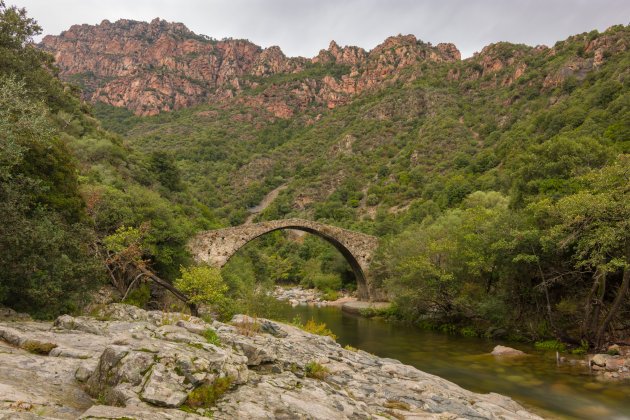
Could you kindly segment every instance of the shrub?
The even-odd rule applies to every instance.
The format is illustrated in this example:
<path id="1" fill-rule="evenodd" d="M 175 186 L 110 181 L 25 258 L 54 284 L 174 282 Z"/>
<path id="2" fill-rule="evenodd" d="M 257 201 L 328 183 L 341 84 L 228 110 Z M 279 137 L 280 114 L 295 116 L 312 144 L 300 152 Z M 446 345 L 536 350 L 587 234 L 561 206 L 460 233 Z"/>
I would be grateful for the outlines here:
<path id="1" fill-rule="evenodd" d="M 324 292 L 323 296 L 322 296 L 324 300 L 329 301 L 334 301 L 338 299 L 339 297 L 339 292 L 335 290 L 331 290 L 329 289 Z"/>
<path id="2" fill-rule="evenodd" d="M 536 342 L 534 345 L 536 349 L 540 350 L 565 352 L 566 348 L 565 344 L 557 340 L 545 340 L 547 341 Z"/>
<path id="3" fill-rule="evenodd" d="M 460 334 L 465 337 L 476 337 L 479 335 L 475 329 L 471 327 L 464 327 L 460 329 Z"/>
<path id="4" fill-rule="evenodd" d="M 137 307 L 142 308 L 146 306 L 150 299 L 150 288 L 149 284 L 145 283 L 130 292 L 127 296 L 123 302 Z"/>
<path id="5" fill-rule="evenodd" d="M 318 335 L 331 337 L 334 341 L 336 339 L 336 335 L 329 329 L 325 323 L 318 323 L 313 319 L 308 320 L 303 326 L 298 320 L 294 319 L 294 325 L 309 333 Z"/>
<path id="6" fill-rule="evenodd" d="M 203 265 L 189 268 L 180 267 L 181 277 L 176 280 L 174 284 L 177 289 L 186 294 L 192 303 L 218 304 L 225 298 L 225 292 L 229 289 L 224 281 L 218 268 Z"/>
<path id="7" fill-rule="evenodd" d="M 259 333 L 261 329 L 260 323 L 255 319 L 251 321 L 242 322 L 234 324 L 238 333 L 245 336 L 250 337 L 255 335 Z"/>

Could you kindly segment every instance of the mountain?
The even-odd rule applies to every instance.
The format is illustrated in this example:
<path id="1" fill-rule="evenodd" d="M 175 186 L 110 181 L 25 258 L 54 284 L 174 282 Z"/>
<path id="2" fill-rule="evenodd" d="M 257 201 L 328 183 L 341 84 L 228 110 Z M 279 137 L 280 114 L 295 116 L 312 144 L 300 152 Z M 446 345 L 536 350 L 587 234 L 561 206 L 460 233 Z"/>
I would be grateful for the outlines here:
<path id="1" fill-rule="evenodd" d="M 370 52 L 354 47 L 341 48 L 334 43 L 312 60 L 285 58 L 278 49 L 240 48 L 254 54 L 217 62 L 216 69 L 224 69 L 221 86 L 205 89 L 203 104 L 145 118 L 97 102 L 96 113 L 106 126 L 127 136 L 127 141 L 145 152 L 170 150 L 189 188 L 222 219 L 236 225 L 247 218 L 247 208 L 255 206 L 271 189 L 286 186 L 262 217 L 302 216 L 321 219 L 374 232 L 386 232 L 400 228 L 378 228 L 378 224 L 391 225 L 391 219 L 409 223 L 425 215 L 427 206 L 443 209 L 458 205 L 470 191 L 491 189 L 513 194 L 513 199 L 523 204 L 529 196 L 562 190 L 579 168 L 543 174 L 525 168 L 534 164 L 524 160 L 542 146 L 571 137 L 574 146 L 587 137 L 598 139 L 598 151 L 592 152 L 592 164 L 600 165 L 613 150 L 623 150 L 627 116 L 624 91 L 630 41 L 628 27 L 616 26 L 601 34 L 595 31 L 574 36 L 551 47 L 499 43 L 488 46 L 470 59 L 460 60 L 457 50 L 450 43 L 432 47 L 409 36 L 392 37 Z M 197 38 L 181 25 L 155 20 L 151 24 L 127 21 L 75 27 L 56 38 L 47 37 L 41 45 L 68 46 L 56 51 L 63 78 L 69 79 L 86 74 L 114 74 L 111 63 L 128 63 L 134 70 L 127 76 L 94 77 L 92 99 L 112 104 L 109 87 L 119 86 L 129 94 L 120 104 L 155 103 L 143 96 L 157 97 L 156 91 L 145 90 L 137 97 L 130 92 L 146 80 L 167 81 L 178 75 L 183 81 L 185 69 L 159 77 L 149 57 L 162 57 L 162 63 L 178 63 L 158 47 L 167 43 L 171 51 L 185 51 L 184 45 L 212 48 L 249 44 L 244 41 L 214 41 Z M 135 39 L 145 39 L 146 50 L 119 49 L 115 61 L 91 52 L 106 50 L 104 43 L 140 45 Z M 161 103 L 165 110 L 173 107 L 171 99 Z M 552 176 L 554 182 L 538 179 Z"/>
<path id="2" fill-rule="evenodd" d="M 193 33 L 182 24 L 156 19 L 149 23 L 122 19 L 114 23 L 105 20 L 99 25 L 76 25 L 56 36 L 46 35 L 40 45 L 44 50 L 53 53 L 62 78 L 82 87 L 86 99 L 129 109 L 137 115 L 149 115 L 204 103 L 217 103 L 240 94 L 245 88 L 256 89 L 260 84 L 259 79 L 276 75 L 287 77 L 304 72 L 324 75 L 331 72 L 337 77 L 321 77 L 317 82 L 300 86 L 293 92 L 293 101 L 278 100 L 273 90 L 266 90 L 246 100 L 248 104 L 261 104 L 279 117 L 291 117 L 295 111 L 317 103 L 331 108 L 347 102 L 352 96 L 379 85 L 401 70 L 423 61 L 458 61 L 461 53 L 451 44 L 440 44 L 435 47 L 421 42 L 411 35 L 392 37 L 370 52 L 358 47 L 339 47 L 333 40 L 328 48 L 312 59 L 286 57 L 279 47 L 262 48 L 246 40 L 217 40 Z"/>

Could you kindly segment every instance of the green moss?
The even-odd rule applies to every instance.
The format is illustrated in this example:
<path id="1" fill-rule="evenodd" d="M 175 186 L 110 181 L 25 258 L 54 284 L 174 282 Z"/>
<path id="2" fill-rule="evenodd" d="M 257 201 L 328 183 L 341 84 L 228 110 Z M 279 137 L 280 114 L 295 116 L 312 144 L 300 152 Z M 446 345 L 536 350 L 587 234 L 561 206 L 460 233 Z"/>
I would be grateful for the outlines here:
<path id="1" fill-rule="evenodd" d="M 31 353 L 35 354 L 44 355 L 48 355 L 53 349 L 57 347 L 57 344 L 52 343 L 48 342 L 43 342 L 36 340 L 28 340 L 22 344 L 21 347 Z"/>

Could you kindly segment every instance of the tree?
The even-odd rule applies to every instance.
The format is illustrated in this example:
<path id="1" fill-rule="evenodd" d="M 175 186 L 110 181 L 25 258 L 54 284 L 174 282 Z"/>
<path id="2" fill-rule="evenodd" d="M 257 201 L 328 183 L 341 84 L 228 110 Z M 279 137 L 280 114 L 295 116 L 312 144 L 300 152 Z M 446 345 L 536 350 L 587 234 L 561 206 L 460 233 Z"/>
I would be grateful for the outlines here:
<path id="1" fill-rule="evenodd" d="M 556 203 L 544 200 L 536 206 L 541 210 L 546 212 L 557 221 L 548 231 L 546 239 L 550 245 L 563 249 L 572 248 L 574 266 L 578 269 L 586 269 L 592 272 L 592 286 L 586 298 L 585 307 L 584 335 L 596 348 L 601 345 L 606 332 L 622 307 L 628 303 L 626 298 L 630 284 L 630 155 L 620 155 L 613 164 L 579 178 L 585 188 L 561 199 Z M 610 282 L 609 277 L 621 274 L 621 279 L 612 302 L 606 306 L 605 298 Z"/>
<path id="2" fill-rule="evenodd" d="M 181 266 L 181 277 L 176 280 L 174 286 L 189 297 L 189 301 L 194 304 L 220 304 L 225 298 L 225 294 L 228 290 L 228 287 L 224 281 L 218 268 L 211 267 L 203 265 L 188 268 Z"/>
<path id="3" fill-rule="evenodd" d="M 172 155 L 162 151 L 156 151 L 151 156 L 151 160 L 150 165 L 151 169 L 155 174 L 160 184 L 171 191 L 181 191 L 183 187 L 179 170 Z"/>
<path id="4" fill-rule="evenodd" d="M 59 183 L 71 188 L 63 192 L 52 193 L 46 183 L 51 175 L 48 167 L 39 164 L 40 160 L 36 158 L 43 149 L 45 156 L 53 156 L 59 166 L 68 165 L 69 156 L 57 153 L 46 107 L 40 103 L 30 100 L 23 83 L 12 77 L 0 76 L 0 250 L 0 301 L 17 309 L 29 311 L 36 316 L 51 316 L 63 311 L 72 311 L 86 301 L 85 293 L 101 279 L 101 272 L 88 247 L 93 234 L 87 226 L 70 215 L 78 209 L 66 201 L 62 197 L 81 199 L 71 187 L 77 182 L 73 170 L 59 172 Z"/>

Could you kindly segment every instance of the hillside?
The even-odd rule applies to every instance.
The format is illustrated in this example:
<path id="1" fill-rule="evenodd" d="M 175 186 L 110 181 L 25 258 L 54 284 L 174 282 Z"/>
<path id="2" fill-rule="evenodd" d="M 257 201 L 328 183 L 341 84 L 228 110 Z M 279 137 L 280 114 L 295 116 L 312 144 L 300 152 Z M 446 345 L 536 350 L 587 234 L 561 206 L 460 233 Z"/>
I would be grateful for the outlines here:
<path id="1" fill-rule="evenodd" d="M 146 118 L 136 118 L 122 111 L 97 104 L 103 98 L 93 95 L 98 115 L 106 126 L 129 136 L 129 141 L 144 151 L 169 150 L 198 199 L 216 210 L 222 219 L 236 225 L 247 218 L 246 208 L 255 206 L 265 194 L 281 184 L 287 187 L 263 217 L 306 216 L 354 226 L 370 231 L 388 233 L 387 229 L 374 227 L 370 221 L 401 217 L 419 221 L 431 208 L 445 209 L 458 204 L 469 193 L 479 189 L 517 193 L 521 202 L 529 195 L 567 187 L 562 183 L 586 167 L 558 168 L 547 174 L 529 174 L 532 180 L 517 176 L 527 163 L 522 159 L 548 140 L 557 148 L 570 137 L 575 144 L 592 138 L 574 152 L 581 155 L 584 147 L 592 147 L 588 165 L 600 166 L 616 152 L 627 151 L 627 105 L 626 86 L 629 38 L 627 27 L 615 27 L 606 32 L 577 35 L 548 48 L 501 43 L 489 46 L 473 57 L 460 62 L 457 50 L 449 43 L 433 48 L 409 36 L 392 37 L 370 52 L 354 47 L 340 48 L 334 43 L 312 60 L 283 59 L 276 72 L 251 72 L 238 78 L 238 92 L 192 108 Z M 159 25 L 167 29 L 158 39 L 163 39 L 182 26 L 155 21 L 150 24 L 121 22 L 90 27 L 75 27 L 58 38 L 47 37 L 42 44 L 65 46 L 55 54 L 61 59 L 62 76 L 69 80 L 86 72 L 108 67 L 108 61 L 79 57 L 80 69 L 66 61 L 76 50 L 99 51 L 100 45 L 73 41 L 66 51 L 66 39 L 87 39 L 108 29 L 116 40 L 125 24 L 146 29 Z M 118 62 L 132 61 L 138 69 L 146 65 L 131 52 L 118 57 Z M 208 95 L 223 95 L 221 88 L 207 88 Z M 261 55 L 237 62 L 254 61 L 270 52 L 257 50 Z M 140 78 L 154 77 L 153 73 L 137 70 Z M 114 83 L 109 77 L 100 77 L 98 84 Z M 542 187 L 540 178 L 554 178 Z M 335 86 L 335 99 L 330 98 L 331 86 Z"/>

